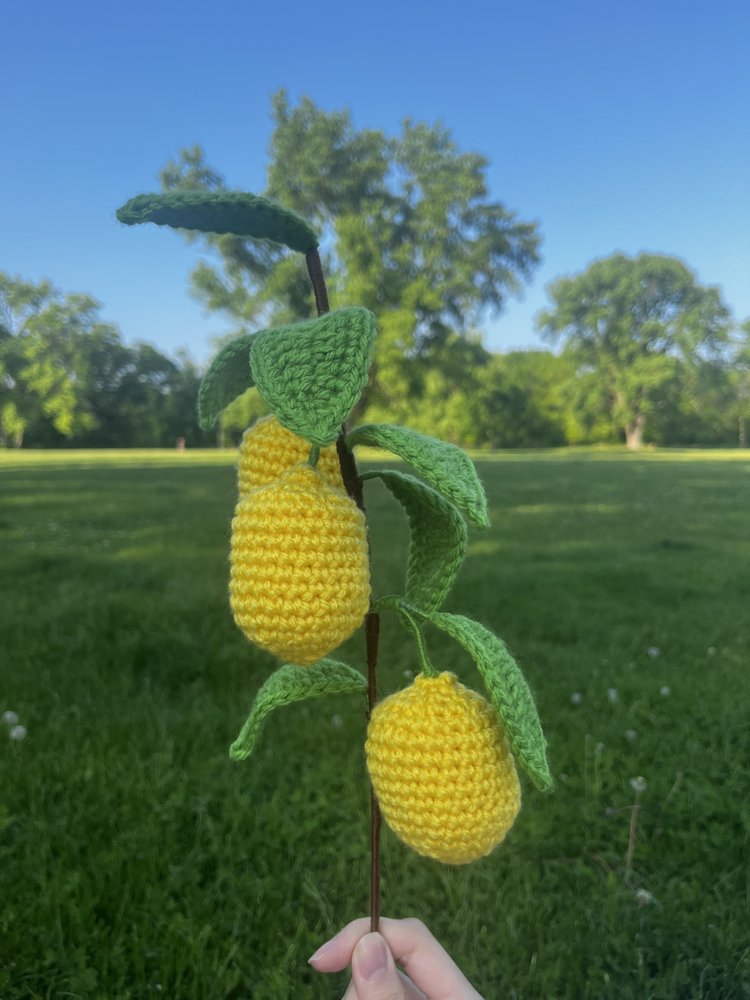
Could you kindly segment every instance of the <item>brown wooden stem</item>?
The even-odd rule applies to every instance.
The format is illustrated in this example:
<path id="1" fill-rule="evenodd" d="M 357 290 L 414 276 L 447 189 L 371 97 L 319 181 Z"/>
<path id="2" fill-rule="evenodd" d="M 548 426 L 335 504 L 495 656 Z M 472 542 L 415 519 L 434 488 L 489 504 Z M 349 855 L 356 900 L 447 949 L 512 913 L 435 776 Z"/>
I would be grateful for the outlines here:
<path id="1" fill-rule="evenodd" d="M 370 929 L 375 932 L 379 930 L 380 900 L 379 850 L 381 815 L 378 802 L 371 785 L 371 868 L 370 891 Z M 368 721 L 377 701 L 377 671 L 380 617 L 378 613 L 370 611 L 365 618 L 365 635 L 368 678 L 368 698 L 367 717 Z M 345 490 L 364 514 L 365 508 L 362 482 L 353 453 L 346 443 L 345 429 L 343 426 L 336 442 L 337 453 Z M 313 288 L 318 316 L 330 311 L 327 290 L 317 247 L 306 252 L 307 269 Z"/>
<path id="2" fill-rule="evenodd" d="M 310 249 L 306 252 L 306 261 L 308 273 L 312 284 L 315 298 L 317 313 L 320 316 L 329 311 L 329 305 L 326 285 L 318 250 L 315 247 Z"/>

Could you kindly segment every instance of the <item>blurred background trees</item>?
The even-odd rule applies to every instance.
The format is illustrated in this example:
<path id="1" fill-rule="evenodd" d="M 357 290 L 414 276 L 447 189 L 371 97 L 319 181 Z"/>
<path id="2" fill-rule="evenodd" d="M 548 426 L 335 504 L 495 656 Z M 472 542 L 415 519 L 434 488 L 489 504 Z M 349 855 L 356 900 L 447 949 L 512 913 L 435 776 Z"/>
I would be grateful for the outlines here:
<path id="1" fill-rule="evenodd" d="M 194 404 L 201 375 L 186 356 L 171 361 L 148 344 L 125 345 L 116 327 L 99 319 L 99 304 L 89 294 L 63 293 L 46 280 L 36 284 L 0 272 L 0 443 L 9 446 L 56 447 L 67 443 L 82 447 L 140 447 L 173 446 L 179 436 L 197 443 L 213 442 L 213 435 L 205 436 L 197 427 Z"/>
<path id="2" fill-rule="evenodd" d="M 481 328 L 530 279 L 539 261 L 541 237 L 537 222 L 522 220 L 488 193 L 485 157 L 460 150 L 445 127 L 405 121 L 398 136 L 354 128 L 349 111 L 326 112 L 306 98 L 293 107 L 282 90 L 272 97 L 273 128 L 265 194 L 311 221 L 322 235 L 322 254 L 333 305 L 362 304 L 377 314 L 379 332 L 371 382 L 357 417 L 405 424 L 465 446 L 482 448 L 531 447 L 624 442 L 633 449 L 646 442 L 662 445 L 747 445 L 750 416 L 750 320 L 735 328 L 716 288 L 703 286 L 684 263 L 670 256 L 643 253 L 631 258 L 618 252 L 550 285 L 550 306 L 538 319 L 539 330 L 560 349 L 492 353 L 483 346 Z M 224 411 L 218 434 L 200 432 L 194 415 L 200 373 L 186 354 L 170 359 L 148 344 L 125 344 L 115 326 L 100 319 L 100 305 L 89 294 L 63 293 L 50 284 L 0 274 L 0 444 L 7 446 L 170 447 L 181 437 L 191 446 L 234 442 L 265 407 L 253 389 Z M 184 233 L 204 254 L 191 276 L 191 291 L 207 310 L 231 317 L 237 334 L 311 316 L 314 301 L 300 257 L 264 240 Z M 159 174 L 163 189 L 224 189 L 225 179 L 207 160 L 200 145 L 182 150 Z"/>

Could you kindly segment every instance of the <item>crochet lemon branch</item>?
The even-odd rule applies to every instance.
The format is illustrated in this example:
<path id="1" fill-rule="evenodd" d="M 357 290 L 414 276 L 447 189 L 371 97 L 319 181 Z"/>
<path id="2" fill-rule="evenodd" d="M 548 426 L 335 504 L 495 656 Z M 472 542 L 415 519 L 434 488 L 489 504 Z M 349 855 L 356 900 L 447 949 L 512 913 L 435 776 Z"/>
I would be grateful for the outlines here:
<path id="1" fill-rule="evenodd" d="M 241 336 L 221 350 L 203 378 L 198 403 L 200 424 L 211 428 L 223 409 L 249 387 L 256 386 L 271 412 L 243 435 L 238 466 L 239 499 L 232 524 L 229 600 L 236 622 L 249 639 L 286 662 L 259 689 L 247 720 L 229 753 L 236 760 L 250 756 L 269 713 L 286 704 L 335 692 L 362 692 L 369 686 L 361 672 L 328 656 L 367 619 L 368 662 L 376 658 L 379 612 L 394 612 L 413 635 L 420 672 L 412 685 L 374 705 L 372 671 L 366 757 L 372 785 L 390 829 L 417 852 L 451 864 L 467 863 L 490 852 L 506 836 L 521 806 L 516 761 L 542 791 L 552 787 L 545 742 L 532 694 L 519 667 L 502 641 L 478 622 L 440 610 L 466 555 L 467 521 L 479 528 L 488 526 L 487 499 L 472 462 L 459 448 L 405 428 L 382 424 L 363 425 L 343 436 L 341 430 L 367 383 L 375 334 L 375 316 L 359 306 L 329 312 L 314 232 L 302 219 L 264 199 L 238 192 L 173 192 L 134 198 L 117 213 L 123 223 L 149 221 L 181 228 L 273 240 L 305 254 L 319 318 Z M 372 600 L 362 486 L 378 477 L 405 511 L 411 532 L 403 594 Z M 449 637 L 472 656 L 484 683 L 487 699 L 463 686 L 451 672 L 438 672 L 430 663 L 424 631 L 427 626 Z M 411 467 L 416 476 L 391 468 L 358 473 L 351 451 L 361 445 L 387 450 Z"/>

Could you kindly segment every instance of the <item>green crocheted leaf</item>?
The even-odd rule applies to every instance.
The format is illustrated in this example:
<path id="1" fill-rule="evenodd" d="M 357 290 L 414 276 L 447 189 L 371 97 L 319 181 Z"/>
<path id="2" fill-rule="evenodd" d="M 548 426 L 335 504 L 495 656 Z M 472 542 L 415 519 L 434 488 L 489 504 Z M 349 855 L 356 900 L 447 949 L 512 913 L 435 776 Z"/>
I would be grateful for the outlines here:
<path id="1" fill-rule="evenodd" d="M 491 700 L 503 721 L 511 748 L 520 765 L 526 770 L 536 787 L 543 791 L 551 788 L 553 783 L 546 754 L 546 742 L 532 694 L 520 669 L 503 642 L 485 627 L 463 616 L 442 612 L 425 613 L 408 605 L 406 610 L 419 620 L 428 621 L 457 641 L 473 658 L 482 676 Z"/>
<path id="2" fill-rule="evenodd" d="M 349 446 L 366 445 L 387 450 L 397 455 L 410 465 L 433 487 L 459 508 L 476 526 L 489 527 L 486 497 L 473 464 L 466 453 L 455 446 L 402 427 L 382 424 L 370 424 L 355 428 L 347 437 Z"/>
<path id="3" fill-rule="evenodd" d="M 367 382 L 375 332 L 375 319 L 372 313 L 362 307 L 351 307 L 328 313 L 316 319 L 259 333 L 251 348 L 250 363 L 258 390 L 280 423 L 292 432 L 317 445 L 327 446 L 338 437 L 341 427 L 359 398 Z"/>
<path id="4" fill-rule="evenodd" d="M 237 397 L 253 386 L 254 382 L 249 362 L 251 345 L 257 334 L 250 334 L 239 337 L 223 348 L 212 362 L 201 383 L 198 396 L 198 421 L 202 429 L 209 430 L 214 425 L 219 414 Z"/>
<path id="5" fill-rule="evenodd" d="M 230 747 L 229 754 L 233 760 L 244 760 L 253 753 L 266 718 L 274 709 L 296 702 L 329 694 L 356 692 L 366 692 L 368 682 L 361 673 L 343 663 L 327 659 L 323 659 L 309 668 L 286 664 L 274 672 L 258 691 L 250 713 L 239 735 Z"/>
<path id="6" fill-rule="evenodd" d="M 310 226 L 296 214 L 262 197 L 239 191 L 175 191 L 137 195 L 116 211 L 119 222 L 131 225 L 149 222 L 181 229 L 271 240 L 303 253 L 318 246 L 318 238 Z"/>
<path id="7" fill-rule="evenodd" d="M 435 490 L 413 477 L 394 470 L 373 470 L 362 474 L 362 479 L 380 478 L 394 496 L 403 506 L 410 524 L 411 540 L 407 566 L 405 596 L 408 601 L 427 611 L 432 611 L 439 607 L 452 586 L 465 554 L 467 538 L 466 524 L 456 507 Z"/>

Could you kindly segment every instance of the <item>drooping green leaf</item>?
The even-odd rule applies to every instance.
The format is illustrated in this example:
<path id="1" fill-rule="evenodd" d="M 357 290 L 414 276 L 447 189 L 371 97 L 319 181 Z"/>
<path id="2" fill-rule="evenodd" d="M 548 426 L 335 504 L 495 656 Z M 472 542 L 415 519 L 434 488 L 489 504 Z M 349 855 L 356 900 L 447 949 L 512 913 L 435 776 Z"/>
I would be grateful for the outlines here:
<path id="1" fill-rule="evenodd" d="M 248 334 L 240 337 L 225 346 L 212 362 L 201 383 L 198 399 L 198 416 L 200 427 L 207 431 L 212 427 L 221 411 L 254 384 L 250 363 L 250 348 L 257 334 Z"/>
<path id="2" fill-rule="evenodd" d="M 466 525 L 458 509 L 434 489 L 413 477 L 394 470 L 374 470 L 363 473 L 362 479 L 380 478 L 393 495 L 403 506 L 409 521 L 411 537 L 407 566 L 405 596 L 408 601 L 427 611 L 437 610 L 449 591 L 465 555 L 467 536 Z"/>
<path id="3" fill-rule="evenodd" d="M 459 508 L 476 526 L 485 527 L 489 526 L 486 497 L 473 464 L 466 453 L 455 446 L 398 426 L 382 424 L 369 424 L 355 428 L 348 436 L 348 443 L 351 447 L 362 445 L 385 449 L 397 455 L 410 465 L 433 487 Z"/>
<path id="4" fill-rule="evenodd" d="M 546 753 L 546 743 L 533 696 L 519 667 L 503 642 L 482 625 L 463 616 L 442 612 L 424 612 L 405 603 L 389 600 L 388 605 L 404 610 L 419 620 L 430 622 L 457 641 L 473 658 L 482 676 L 491 700 L 503 721 L 510 746 L 519 764 L 526 770 L 534 784 L 541 790 L 549 790 L 553 784 Z"/>
<path id="5" fill-rule="evenodd" d="M 232 234 L 237 236 L 271 240 L 303 253 L 318 246 L 318 238 L 310 226 L 298 215 L 262 197 L 245 192 L 231 191 L 178 190 L 174 191 L 137 195 L 115 212 L 119 221 L 129 225 L 150 222 L 175 228 L 218 234 Z"/>
<path id="6" fill-rule="evenodd" d="M 326 446 L 333 442 L 367 382 L 375 332 L 375 319 L 372 313 L 362 307 L 351 307 L 328 313 L 316 319 L 259 333 L 251 347 L 250 362 L 255 382 L 259 391 L 280 423 L 296 434 L 317 445 Z"/>
<path id="7" fill-rule="evenodd" d="M 250 756 L 254 750 L 266 718 L 274 709 L 296 702 L 331 694 L 357 692 L 366 692 L 368 682 L 361 673 L 343 663 L 327 659 L 323 659 L 308 668 L 287 664 L 275 671 L 258 691 L 250 713 L 240 733 L 230 748 L 229 755 L 234 760 L 243 760 Z"/>

